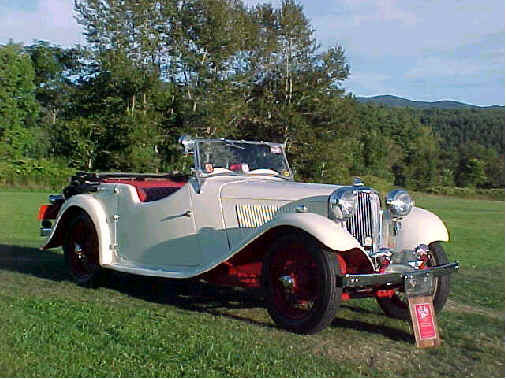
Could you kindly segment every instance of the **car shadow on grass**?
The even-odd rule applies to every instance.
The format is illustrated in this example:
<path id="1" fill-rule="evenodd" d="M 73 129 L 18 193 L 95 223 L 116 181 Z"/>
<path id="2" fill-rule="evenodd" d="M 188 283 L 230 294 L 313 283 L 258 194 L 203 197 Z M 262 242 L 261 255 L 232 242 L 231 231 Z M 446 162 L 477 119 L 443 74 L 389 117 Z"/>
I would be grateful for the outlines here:
<path id="1" fill-rule="evenodd" d="M 414 343 L 414 336 L 411 334 L 397 328 L 391 327 L 381 324 L 374 324 L 358 320 L 353 319 L 353 320 L 336 317 L 332 322 L 331 327 L 336 328 L 351 329 L 362 332 L 374 333 L 386 337 L 391 340 L 405 342 L 412 344 Z"/>
<path id="2" fill-rule="evenodd" d="M 0 270 L 6 270 L 31 275 L 43 279 L 47 279 L 55 281 L 69 281 L 71 278 L 65 266 L 63 254 L 56 251 L 42 251 L 36 248 L 23 246 L 0 244 Z"/>
<path id="3" fill-rule="evenodd" d="M 210 314 L 215 316 L 228 318 L 246 322 L 264 327 L 274 327 L 274 325 L 254 318 L 249 315 L 241 315 L 236 313 L 244 313 L 248 311 L 256 312 L 261 308 L 265 308 L 261 292 L 254 289 L 237 288 L 217 286 L 198 279 L 169 279 L 153 277 L 144 277 L 131 274 L 109 271 L 102 286 L 136 298 L 155 303 L 174 306 L 190 311 Z"/>
<path id="4" fill-rule="evenodd" d="M 100 287 L 111 289 L 128 296 L 154 303 L 176 306 L 182 309 L 225 317 L 259 325 L 265 327 L 274 327 L 274 325 L 245 316 L 233 314 L 234 311 L 261 308 L 265 306 L 260 291 L 246 289 L 215 286 L 196 279 L 181 280 L 138 276 L 109 270 L 105 270 L 104 278 L 101 283 Z M 4 270 L 33 276 L 43 279 L 61 282 L 74 282 L 65 264 L 63 253 L 53 250 L 42 251 L 36 248 L 23 246 L 0 244 L 0 270 Z"/>
<path id="5" fill-rule="evenodd" d="M 190 311 L 210 314 L 214 316 L 233 319 L 268 328 L 277 328 L 272 322 L 268 322 L 258 319 L 258 309 L 265 308 L 262 292 L 257 289 L 234 288 L 217 286 L 198 279 L 188 279 L 184 280 L 147 277 L 107 270 L 100 287 L 110 289 L 131 297 L 154 303 L 173 306 Z M 66 267 L 63 254 L 55 250 L 42 251 L 36 248 L 30 247 L 0 244 L 0 270 L 4 270 L 33 276 L 43 279 L 61 282 L 73 282 L 72 278 Z M 330 327 L 350 329 L 383 335 L 393 340 L 412 342 L 412 336 L 402 330 L 354 319 L 350 320 L 337 316 Z M 377 316 L 381 314 L 360 307 L 344 304 L 340 306 L 360 318 L 367 314 Z"/>

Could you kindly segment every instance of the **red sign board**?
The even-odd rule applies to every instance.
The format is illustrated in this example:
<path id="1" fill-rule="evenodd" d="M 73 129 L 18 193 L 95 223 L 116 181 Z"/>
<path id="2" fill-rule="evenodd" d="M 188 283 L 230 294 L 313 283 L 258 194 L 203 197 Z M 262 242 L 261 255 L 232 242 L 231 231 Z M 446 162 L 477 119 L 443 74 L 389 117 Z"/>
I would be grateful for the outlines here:
<path id="1" fill-rule="evenodd" d="M 420 304 L 415 304 L 416 319 L 418 324 L 418 328 L 420 335 L 420 339 L 424 340 L 429 339 L 436 339 L 436 329 L 432 312 L 432 308 L 429 303 L 422 303 Z"/>
<path id="2" fill-rule="evenodd" d="M 416 342 L 416 346 L 419 348 L 425 348 L 436 347 L 440 345 L 440 339 L 437 324 L 436 315 L 434 309 L 432 296 L 412 296 L 408 298 L 409 306 Z"/>

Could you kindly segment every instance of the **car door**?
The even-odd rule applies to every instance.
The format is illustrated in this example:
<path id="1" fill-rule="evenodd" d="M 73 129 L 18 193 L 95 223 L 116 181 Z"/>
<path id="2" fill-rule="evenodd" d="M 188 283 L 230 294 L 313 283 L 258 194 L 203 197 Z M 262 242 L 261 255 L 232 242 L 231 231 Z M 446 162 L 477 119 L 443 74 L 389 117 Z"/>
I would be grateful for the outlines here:
<path id="1" fill-rule="evenodd" d="M 118 252 L 123 264 L 130 264 L 147 268 L 169 270 L 187 269 L 192 266 L 197 266 L 201 264 L 201 250 L 197 236 L 188 184 L 161 200 L 140 203 L 132 200 L 128 193 L 135 195 L 135 191 L 132 187 L 127 191 L 122 191 L 119 196 L 118 209 Z"/>

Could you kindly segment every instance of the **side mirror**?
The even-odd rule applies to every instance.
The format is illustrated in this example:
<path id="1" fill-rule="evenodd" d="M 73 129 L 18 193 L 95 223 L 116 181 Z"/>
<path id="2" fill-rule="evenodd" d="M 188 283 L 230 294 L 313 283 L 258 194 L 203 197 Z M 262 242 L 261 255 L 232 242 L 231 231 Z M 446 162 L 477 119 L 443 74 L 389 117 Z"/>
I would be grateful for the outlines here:
<path id="1" fill-rule="evenodd" d="M 179 138 L 178 142 L 184 146 L 185 154 L 192 154 L 194 151 L 195 142 L 191 136 L 187 135 L 184 135 Z"/>

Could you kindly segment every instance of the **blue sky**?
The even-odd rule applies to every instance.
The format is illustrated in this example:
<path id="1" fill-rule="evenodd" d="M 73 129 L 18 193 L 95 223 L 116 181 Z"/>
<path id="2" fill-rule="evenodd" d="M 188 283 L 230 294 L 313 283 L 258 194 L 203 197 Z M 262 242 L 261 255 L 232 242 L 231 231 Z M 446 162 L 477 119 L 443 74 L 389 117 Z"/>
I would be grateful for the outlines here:
<path id="1" fill-rule="evenodd" d="M 315 29 L 315 36 L 324 48 L 337 44 L 344 47 L 351 69 L 351 77 L 344 82 L 344 88 L 358 96 L 370 96 L 382 94 L 391 94 L 415 100 L 433 101 L 450 99 L 478 105 L 504 104 L 505 18 L 504 0 L 302 0 L 305 11 Z M 24 41 L 27 45 L 35 39 L 41 39 L 65 46 L 85 42 L 80 27 L 72 17 L 72 0 L 0 0 L 0 43 L 7 43 L 11 37 L 15 42 Z M 256 0 L 245 0 L 245 4 L 252 5 L 261 2 Z M 266 1 L 278 5 L 278 0 Z"/>

